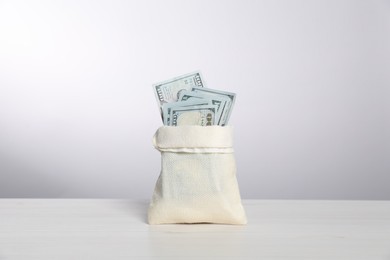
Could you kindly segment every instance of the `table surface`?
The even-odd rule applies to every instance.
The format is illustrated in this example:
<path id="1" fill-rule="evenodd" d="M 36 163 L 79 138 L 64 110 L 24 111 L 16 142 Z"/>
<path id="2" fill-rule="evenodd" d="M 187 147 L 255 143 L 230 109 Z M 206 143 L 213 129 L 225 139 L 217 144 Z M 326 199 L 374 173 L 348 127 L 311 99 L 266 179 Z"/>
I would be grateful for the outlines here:
<path id="1" fill-rule="evenodd" d="M 286 200 L 243 200 L 247 214 L 248 224 L 244 226 L 220 225 L 212 224 L 148 225 L 146 221 L 148 201 L 99 199 L 0 199 L 0 260 L 17 259 L 186 259 L 368 259 L 390 259 L 390 201 L 308 201 Z"/>

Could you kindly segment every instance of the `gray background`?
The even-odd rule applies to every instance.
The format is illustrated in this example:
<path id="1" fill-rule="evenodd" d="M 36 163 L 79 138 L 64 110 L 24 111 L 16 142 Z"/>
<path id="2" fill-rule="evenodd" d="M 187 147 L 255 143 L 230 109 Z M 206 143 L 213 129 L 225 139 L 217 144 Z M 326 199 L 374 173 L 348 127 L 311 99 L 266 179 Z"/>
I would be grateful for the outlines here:
<path id="1" fill-rule="evenodd" d="M 0 1 L 0 197 L 110 197 L 150 198 L 159 173 L 160 159 L 158 152 L 152 148 L 151 138 L 161 123 L 151 84 L 200 69 L 208 87 L 237 92 L 237 100 L 230 122 L 235 128 L 235 147 L 239 182 L 243 198 L 280 199 L 390 199 L 390 23 L 390 1 L 384 1 L 147 1 Z"/>

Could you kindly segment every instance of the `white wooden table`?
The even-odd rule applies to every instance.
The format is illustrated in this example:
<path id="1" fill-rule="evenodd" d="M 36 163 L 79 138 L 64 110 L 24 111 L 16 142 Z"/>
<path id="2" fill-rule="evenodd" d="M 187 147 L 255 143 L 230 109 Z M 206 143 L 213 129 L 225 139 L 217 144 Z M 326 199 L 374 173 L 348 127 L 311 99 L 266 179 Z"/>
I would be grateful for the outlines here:
<path id="1" fill-rule="evenodd" d="M 0 260 L 25 259 L 95 259 L 240 259 L 385 259 L 390 260 L 390 201 L 294 201 L 248 200 L 244 201 L 249 223 L 245 226 L 216 225 L 212 224 L 150 226 L 146 222 L 147 201 L 94 199 L 0 199 Z"/>

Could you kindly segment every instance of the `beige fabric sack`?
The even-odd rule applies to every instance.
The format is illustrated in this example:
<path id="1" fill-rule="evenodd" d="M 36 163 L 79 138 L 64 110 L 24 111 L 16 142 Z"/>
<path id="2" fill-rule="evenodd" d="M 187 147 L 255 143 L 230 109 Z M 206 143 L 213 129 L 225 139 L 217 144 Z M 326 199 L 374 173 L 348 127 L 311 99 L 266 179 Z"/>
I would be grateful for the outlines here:
<path id="1" fill-rule="evenodd" d="M 246 224 L 247 220 L 241 201 L 236 175 L 236 167 L 232 144 L 232 128 L 228 126 L 164 126 L 158 129 L 153 139 L 155 148 L 161 152 L 161 172 L 156 184 L 153 196 L 149 207 L 148 216 L 149 224 L 190 223 Z"/>

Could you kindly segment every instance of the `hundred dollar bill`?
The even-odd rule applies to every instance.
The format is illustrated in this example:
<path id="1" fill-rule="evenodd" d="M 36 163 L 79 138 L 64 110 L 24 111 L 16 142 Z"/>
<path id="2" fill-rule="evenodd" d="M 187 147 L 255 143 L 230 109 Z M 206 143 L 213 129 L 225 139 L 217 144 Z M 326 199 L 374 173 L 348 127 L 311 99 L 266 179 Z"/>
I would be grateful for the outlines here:
<path id="1" fill-rule="evenodd" d="M 236 94 L 234 93 L 223 91 L 216 90 L 207 88 L 204 88 L 192 87 L 191 90 L 196 92 L 213 95 L 230 98 L 229 99 L 229 102 L 227 102 L 224 109 L 226 110 L 222 116 L 220 125 L 224 126 L 227 125 L 229 119 L 235 102 Z"/>
<path id="2" fill-rule="evenodd" d="M 216 122 L 215 120 L 216 125 L 220 125 L 222 124 L 221 120 L 226 112 L 227 112 L 225 108 L 228 101 L 229 103 L 230 99 L 229 98 L 215 95 L 211 95 L 206 93 L 201 93 L 193 91 L 182 91 L 179 97 L 179 100 L 183 101 L 190 100 L 203 100 L 201 99 L 209 100 L 212 104 L 217 106 Z"/>
<path id="3" fill-rule="evenodd" d="M 170 103 L 178 101 L 179 93 L 183 90 L 189 90 L 193 87 L 201 88 L 205 86 L 203 82 L 202 77 L 199 71 L 191 73 L 186 74 L 172 79 L 157 83 L 153 85 L 153 89 L 161 112 L 161 108 L 164 103 Z"/>
<path id="4" fill-rule="evenodd" d="M 212 103 L 210 100 L 202 99 L 196 99 L 198 100 L 179 101 L 172 103 L 167 103 L 163 104 L 162 108 L 163 114 L 163 121 L 164 125 L 170 125 L 170 113 L 172 108 L 180 108 L 197 105 L 212 105 Z"/>
<path id="5" fill-rule="evenodd" d="M 197 106 L 181 108 L 172 108 L 170 117 L 171 119 L 170 124 L 171 126 L 188 125 L 192 125 L 209 126 L 214 125 L 215 121 L 215 115 L 218 108 L 214 105 L 205 105 L 201 106 Z"/>

